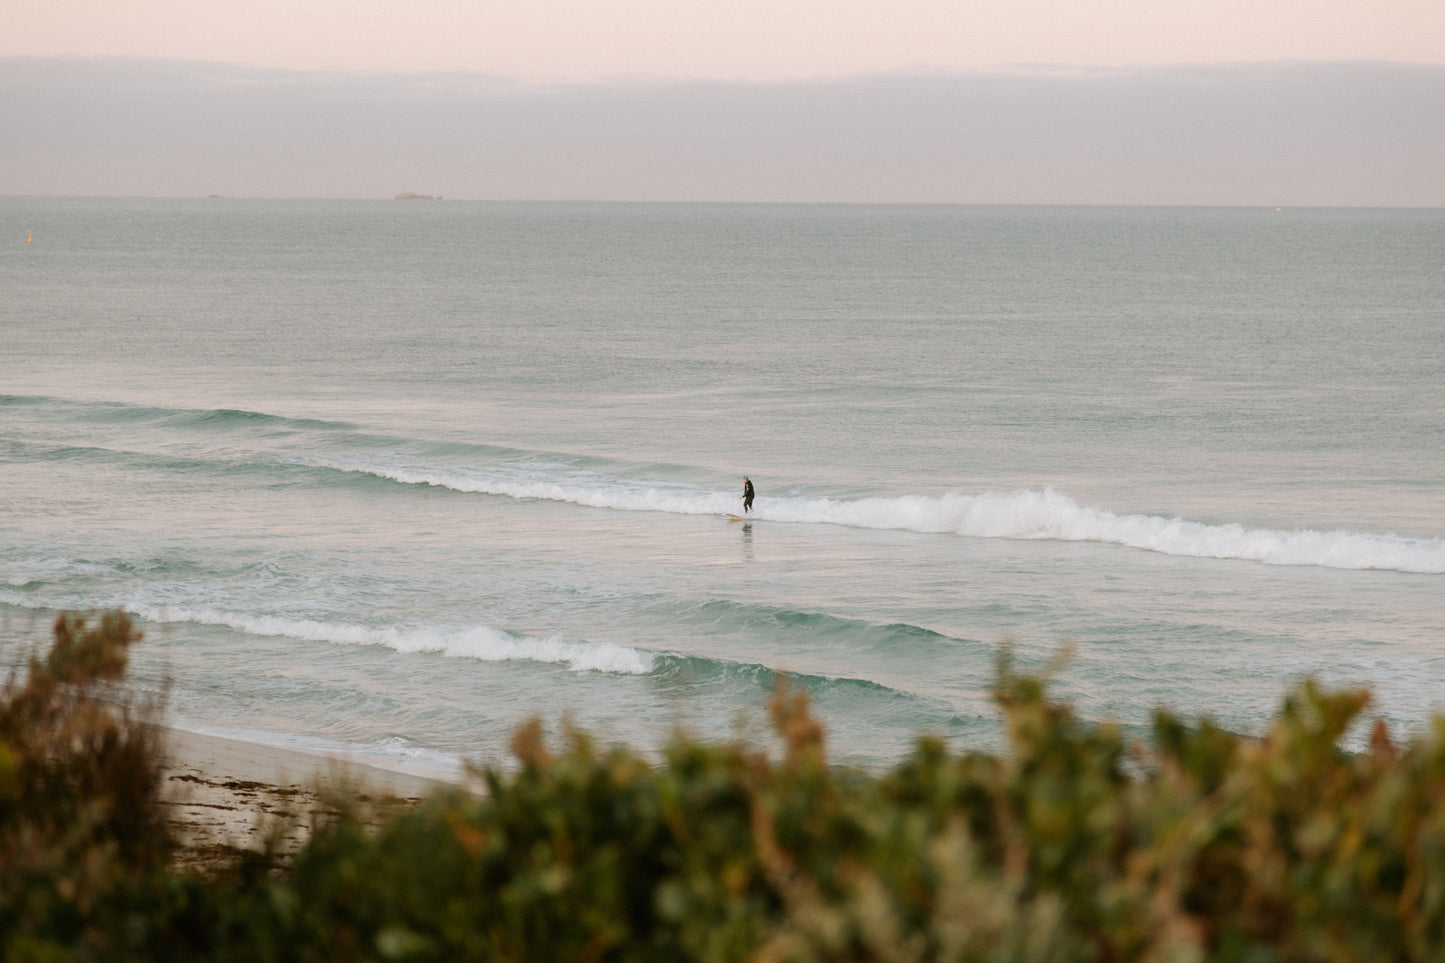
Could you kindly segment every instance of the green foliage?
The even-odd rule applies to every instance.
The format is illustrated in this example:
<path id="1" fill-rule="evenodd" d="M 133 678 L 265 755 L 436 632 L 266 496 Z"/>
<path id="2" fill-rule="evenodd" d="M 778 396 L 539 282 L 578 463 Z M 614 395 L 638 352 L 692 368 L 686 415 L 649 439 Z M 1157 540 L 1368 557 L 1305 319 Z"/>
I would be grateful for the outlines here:
<path id="1" fill-rule="evenodd" d="M 315 824 L 310 842 L 287 864 L 259 859 L 205 879 L 169 872 L 147 729 L 94 703 L 91 687 L 119 676 L 133 631 L 123 619 L 107 617 L 95 631 L 62 617 L 49 661 L 35 660 L 0 708 L 0 935 L 7 959 L 148 958 L 239 960 L 661 960 L 1264 961 L 1433 960 L 1445 945 L 1445 723 L 1402 747 L 1378 724 L 1365 752 L 1342 753 L 1339 740 L 1368 706 L 1364 692 L 1326 692 L 1309 683 L 1290 693 L 1265 736 L 1251 740 L 1159 711 L 1146 744 L 1128 744 L 1115 726 L 1088 724 L 1047 696 L 1045 683 L 1001 660 L 995 693 L 1010 743 L 1003 755 L 955 754 L 928 738 L 892 771 L 875 775 L 828 765 L 824 735 L 802 694 L 781 688 L 770 703 L 782 758 L 750 746 L 675 739 L 657 764 L 568 727 L 554 748 L 534 721 L 513 737 L 516 771 L 479 770 L 485 793 L 444 792 L 372 829 L 357 811 Z M 120 758 L 138 776 L 115 783 Z M 117 799 L 136 810 L 121 818 Z"/>
<path id="2" fill-rule="evenodd" d="M 151 911 L 151 905 L 184 888 L 168 878 L 164 868 L 170 845 L 159 797 L 160 768 L 156 728 L 143 722 L 109 687 L 124 675 L 128 647 L 141 639 L 126 615 L 112 612 L 92 628 L 81 618 L 61 614 L 54 626 L 54 643 L 46 659 L 31 658 L 22 678 L 12 675 L 0 700 L 0 954 L 7 960 L 112 959 L 154 942 L 182 920 L 183 914 Z"/>

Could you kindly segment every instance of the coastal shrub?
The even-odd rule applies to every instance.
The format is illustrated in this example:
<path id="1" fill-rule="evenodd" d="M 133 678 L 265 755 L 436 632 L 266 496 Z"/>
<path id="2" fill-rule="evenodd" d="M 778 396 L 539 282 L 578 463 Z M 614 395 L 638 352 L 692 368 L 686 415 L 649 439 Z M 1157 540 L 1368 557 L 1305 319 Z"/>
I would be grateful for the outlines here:
<path id="1" fill-rule="evenodd" d="M 0 696 L 0 953 L 5 960 L 117 959 L 178 938 L 174 928 L 186 914 L 154 910 L 186 887 L 165 873 L 171 843 L 159 797 L 161 767 L 157 729 L 116 688 L 126 669 L 129 647 L 142 638 L 125 614 L 113 611 L 91 625 L 82 617 L 62 613 L 53 625 L 53 642 L 46 656 L 32 655 L 22 670 L 12 672 Z"/>
<path id="2" fill-rule="evenodd" d="M 1086 723 L 1004 662 L 995 691 L 1010 742 L 1003 755 L 952 754 L 937 740 L 921 739 L 911 757 L 886 774 L 872 775 L 828 765 L 822 731 L 799 693 L 779 691 L 771 707 L 785 750 L 779 760 L 749 746 L 676 739 L 657 766 L 569 729 L 553 753 L 534 722 L 516 735 L 517 772 L 485 771 L 485 796 L 442 795 L 369 836 L 342 822 L 318 836 L 263 902 L 289 913 L 268 923 L 278 945 L 316 948 L 307 958 L 442 959 L 949 960 L 1431 960 L 1445 948 L 1445 728 L 1402 748 L 1379 725 L 1366 752 L 1343 753 L 1338 740 L 1367 704 L 1363 692 L 1326 693 L 1307 683 L 1290 695 L 1264 737 L 1247 739 L 1159 712 L 1145 744 L 1128 744 L 1117 727 Z"/>
<path id="3" fill-rule="evenodd" d="M 107 616 L 95 630 L 65 616 L 57 624 L 55 647 L 12 684 L 0 712 L 0 942 L 7 959 L 420 960 L 1330 961 L 1438 959 L 1445 955 L 1445 721 L 1436 718 L 1419 737 L 1399 744 L 1379 722 L 1358 752 L 1339 748 L 1369 706 L 1366 693 L 1297 686 L 1261 736 L 1250 739 L 1160 710 L 1141 739 L 1084 719 L 1048 696 L 1046 682 L 1001 658 L 994 693 L 1008 741 L 1003 753 L 951 752 L 939 739 L 921 738 L 907 759 L 882 774 L 833 765 L 805 694 L 782 687 L 769 703 L 781 750 L 676 737 L 656 761 L 566 726 L 552 741 L 535 721 L 514 734 L 515 769 L 476 769 L 483 791 L 445 790 L 377 825 L 358 807 L 316 818 L 309 842 L 287 861 L 273 853 L 202 876 L 169 869 L 153 748 L 135 717 L 94 700 L 124 669 L 123 649 L 137 638 L 127 621 Z"/>

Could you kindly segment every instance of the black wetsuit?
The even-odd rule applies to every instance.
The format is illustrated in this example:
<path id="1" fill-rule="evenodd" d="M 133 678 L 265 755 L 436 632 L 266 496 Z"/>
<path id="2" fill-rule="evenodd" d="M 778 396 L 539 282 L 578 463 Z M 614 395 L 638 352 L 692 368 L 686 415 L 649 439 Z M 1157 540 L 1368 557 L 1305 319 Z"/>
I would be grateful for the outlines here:
<path id="1" fill-rule="evenodd" d="M 744 508 L 745 512 L 750 512 L 754 498 L 754 487 L 750 480 L 745 479 L 743 498 Z"/>

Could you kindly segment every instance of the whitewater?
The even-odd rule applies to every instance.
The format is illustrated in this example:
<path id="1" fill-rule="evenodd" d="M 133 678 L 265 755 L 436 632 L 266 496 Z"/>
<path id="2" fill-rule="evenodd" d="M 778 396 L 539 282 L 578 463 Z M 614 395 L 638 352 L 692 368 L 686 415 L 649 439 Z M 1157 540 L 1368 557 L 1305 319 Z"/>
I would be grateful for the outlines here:
<path id="1" fill-rule="evenodd" d="M 1445 410 L 1438 379 L 1445 366 L 1445 215 L 1430 211 L 1005 208 L 0 199 L 0 222 L 32 231 L 0 278 L 0 659 L 18 668 L 60 611 L 128 610 L 145 631 L 129 684 L 163 698 L 174 725 L 258 742 L 334 750 L 407 771 L 445 773 L 469 759 L 506 766 L 512 729 L 536 716 L 555 734 L 568 722 L 652 754 L 680 729 L 706 738 L 767 740 L 765 701 L 780 683 L 808 692 L 839 762 L 886 768 L 927 732 L 960 749 L 997 747 L 1003 737 L 989 691 L 1003 650 L 1042 670 L 1066 652 L 1050 686 L 1089 720 L 1114 720 L 1142 737 L 1157 706 L 1257 733 L 1300 679 L 1370 688 L 1373 712 L 1406 737 L 1445 707 Z M 757 483 L 755 511 L 738 521 L 743 475 Z"/>
<path id="2" fill-rule="evenodd" d="M 852 500 L 790 497 L 774 498 L 751 519 L 836 525 L 977 537 L 1101 542 L 1172 555 L 1352 569 L 1380 569 L 1431 574 L 1445 573 L 1445 539 L 1415 539 L 1369 532 L 1256 530 L 1237 524 L 1212 525 L 1175 518 L 1115 514 L 1104 509 L 1081 506 L 1066 495 L 1047 489 L 1001 493 L 922 495 Z M 596 508 L 703 515 L 731 513 L 738 497 L 730 492 L 699 492 L 621 480 L 521 478 L 515 473 L 465 472 L 452 467 L 416 465 L 374 466 L 316 460 L 312 464 L 371 475 L 406 484 L 429 485 L 470 493 L 565 502 Z"/>

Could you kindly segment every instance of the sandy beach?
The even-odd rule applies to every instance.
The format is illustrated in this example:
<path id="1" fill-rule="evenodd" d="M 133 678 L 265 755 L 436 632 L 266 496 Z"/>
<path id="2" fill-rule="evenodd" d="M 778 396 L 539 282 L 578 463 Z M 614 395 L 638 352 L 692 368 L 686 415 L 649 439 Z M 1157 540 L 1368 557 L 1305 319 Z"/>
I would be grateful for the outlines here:
<path id="1" fill-rule="evenodd" d="M 163 744 L 165 755 L 162 798 L 168 807 L 172 832 L 180 847 L 175 857 L 176 866 L 202 869 L 234 859 L 241 850 L 263 850 L 268 833 L 280 831 L 282 850 L 292 851 L 304 842 L 309 832 L 310 814 L 329 809 L 329 794 L 354 797 L 380 813 L 419 802 L 434 790 L 455 784 L 368 766 L 332 756 L 272 747 L 164 727 Z"/>

